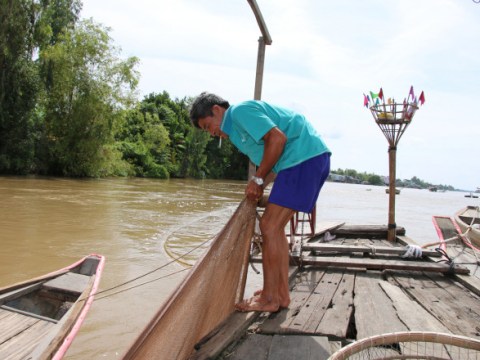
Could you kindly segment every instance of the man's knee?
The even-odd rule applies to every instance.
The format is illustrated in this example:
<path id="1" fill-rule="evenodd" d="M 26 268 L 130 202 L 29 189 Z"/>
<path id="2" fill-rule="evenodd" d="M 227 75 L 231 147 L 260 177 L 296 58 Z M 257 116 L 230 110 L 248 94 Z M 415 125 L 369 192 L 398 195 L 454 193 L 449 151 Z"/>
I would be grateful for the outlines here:
<path id="1" fill-rule="evenodd" d="M 259 221 L 259 225 L 262 235 L 267 236 L 273 232 L 275 224 L 271 221 L 269 219 L 267 216 L 262 216 Z"/>

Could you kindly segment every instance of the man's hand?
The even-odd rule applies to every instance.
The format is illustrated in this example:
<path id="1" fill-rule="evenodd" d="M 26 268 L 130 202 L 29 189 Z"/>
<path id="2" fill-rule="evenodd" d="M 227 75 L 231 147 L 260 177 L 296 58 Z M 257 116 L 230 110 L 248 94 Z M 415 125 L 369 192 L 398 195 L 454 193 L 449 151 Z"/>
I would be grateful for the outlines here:
<path id="1" fill-rule="evenodd" d="M 262 198 L 264 189 L 263 186 L 259 185 L 252 180 L 250 180 L 247 185 L 246 189 L 245 190 L 245 194 L 249 200 L 257 201 Z"/>

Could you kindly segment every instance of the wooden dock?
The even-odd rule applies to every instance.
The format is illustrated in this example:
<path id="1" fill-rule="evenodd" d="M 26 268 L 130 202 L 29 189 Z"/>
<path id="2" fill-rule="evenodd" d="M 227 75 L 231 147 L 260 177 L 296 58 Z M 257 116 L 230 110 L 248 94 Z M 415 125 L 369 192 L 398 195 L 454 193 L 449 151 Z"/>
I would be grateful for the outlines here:
<path id="1" fill-rule="evenodd" d="M 416 245 L 413 240 L 405 236 L 403 228 L 398 230 L 396 243 L 387 241 L 387 231 L 385 227 L 353 226 L 342 226 L 330 231 L 335 237 L 333 241 L 323 242 L 322 233 L 303 245 L 301 256 L 292 257 L 291 302 L 290 307 L 273 314 L 265 313 L 234 313 L 197 344 L 191 359 L 270 359 L 326 359 L 337 350 L 352 342 L 375 335 L 403 331 L 425 331 L 460 335 L 480 340 L 480 273 L 478 260 L 472 251 L 466 251 L 460 241 L 447 247 L 447 252 L 452 249 L 450 256 L 431 248 L 423 252 L 421 258 L 409 259 L 402 257 L 408 244 Z"/>

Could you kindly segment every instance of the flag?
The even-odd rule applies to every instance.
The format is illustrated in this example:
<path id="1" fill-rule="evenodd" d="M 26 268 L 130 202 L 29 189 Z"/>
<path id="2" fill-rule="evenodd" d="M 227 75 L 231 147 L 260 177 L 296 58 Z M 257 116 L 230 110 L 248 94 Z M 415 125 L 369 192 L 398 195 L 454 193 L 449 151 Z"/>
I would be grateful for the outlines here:
<path id="1" fill-rule="evenodd" d="M 422 91 L 419 98 L 419 102 L 421 103 L 422 106 L 424 104 L 425 100 L 424 92 Z"/>
<path id="2" fill-rule="evenodd" d="M 378 95 L 379 98 L 383 100 L 383 90 L 381 87 Z"/>
<path id="3" fill-rule="evenodd" d="M 370 92 L 370 93 L 372 101 L 376 98 L 380 97 L 379 96 L 379 94 L 376 94 L 371 91 Z"/>
<path id="4" fill-rule="evenodd" d="M 413 86 L 412 85 L 410 89 L 409 96 L 411 96 L 413 101 L 414 97 L 415 98 Z"/>
<path id="5" fill-rule="evenodd" d="M 367 107 L 368 107 L 368 105 L 369 101 L 368 96 L 367 97 L 364 93 L 364 106 Z"/>

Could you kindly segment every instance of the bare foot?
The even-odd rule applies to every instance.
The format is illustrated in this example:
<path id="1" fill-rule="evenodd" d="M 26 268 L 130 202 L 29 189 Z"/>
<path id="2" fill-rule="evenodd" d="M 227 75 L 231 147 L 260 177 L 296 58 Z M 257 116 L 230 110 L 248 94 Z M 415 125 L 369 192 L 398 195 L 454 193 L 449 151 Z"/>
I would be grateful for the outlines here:
<path id="1" fill-rule="evenodd" d="M 239 303 L 235 305 L 236 311 L 247 312 L 253 311 L 262 312 L 275 312 L 279 311 L 280 307 L 278 303 L 264 299 L 261 295 L 256 295 L 249 299 L 246 299 Z"/>
<path id="2" fill-rule="evenodd" d="M 290 303 L 290 299 L 289 294 L 285 300 L 283 297 L 280 297 L 280 308 L 288 308 L 288 307 Z M 257 290 L 253 293 L 254 297 L 261 296 L 263 289 L 258 289 L 260 290 Z M 250 300 L 252 299 L 247 299 Z M 243 300 L 246 301 L 248 300 Z"/>

